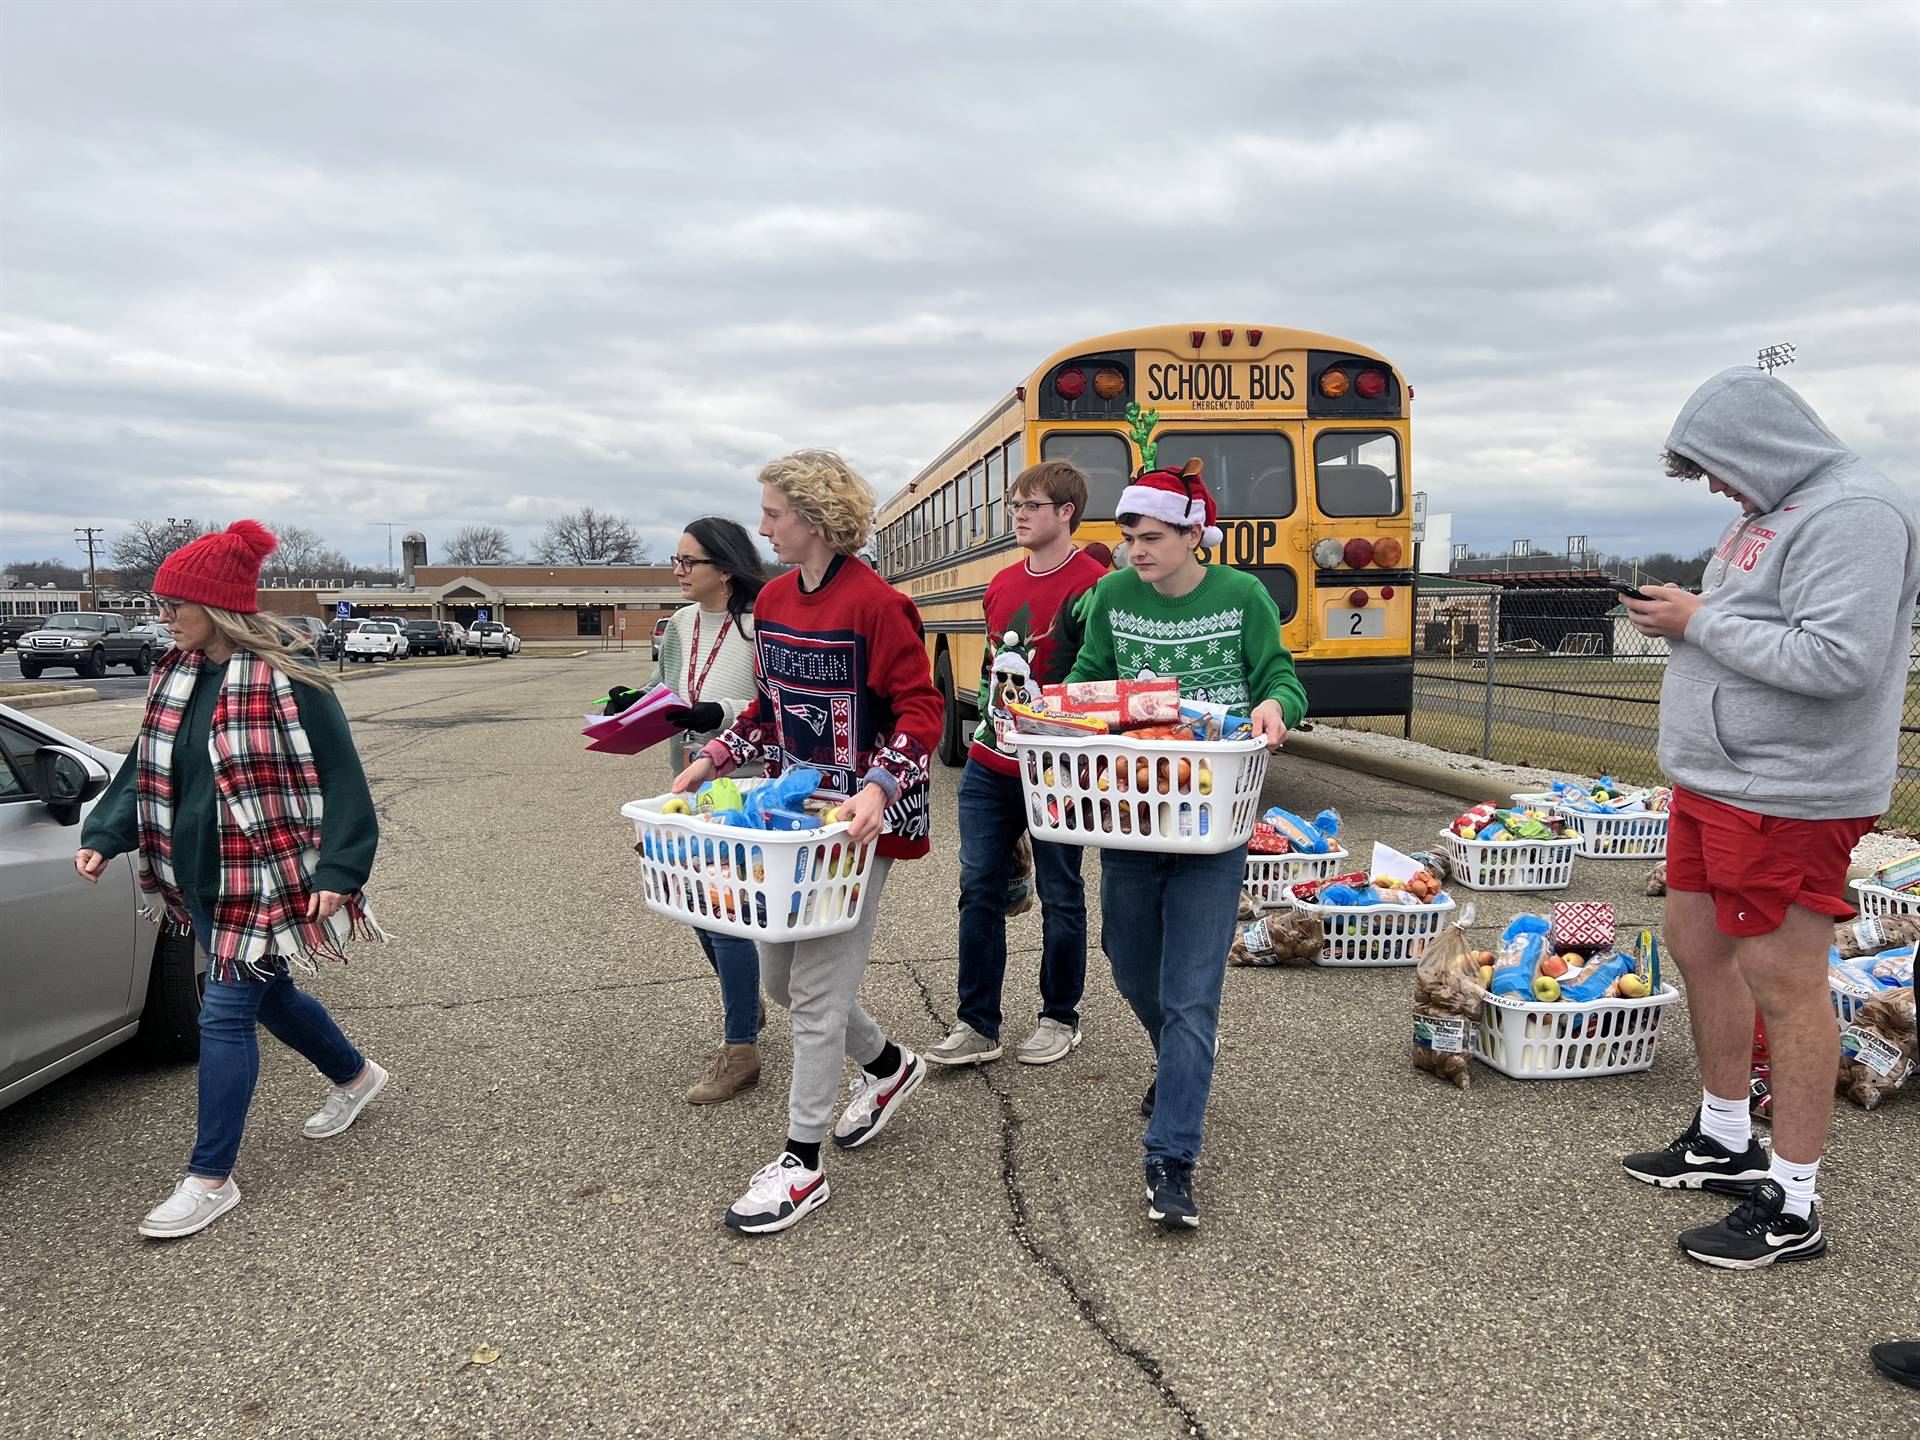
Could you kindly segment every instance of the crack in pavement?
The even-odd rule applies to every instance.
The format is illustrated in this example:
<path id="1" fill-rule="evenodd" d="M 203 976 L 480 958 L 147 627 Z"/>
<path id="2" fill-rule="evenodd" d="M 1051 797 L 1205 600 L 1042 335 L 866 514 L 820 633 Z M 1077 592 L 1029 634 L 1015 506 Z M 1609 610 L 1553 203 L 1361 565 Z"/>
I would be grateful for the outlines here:
<path id="1" fill-rule="evenodd" d="M 1188 1435 L 1203 1440 L 1210 1434 L 1203 1420 L 1165 1377 L 1163 1363 L 1142 1347 L 1128 1340 L 1104 1318 L 1091 1297 L 1085 1294 L 1064 1260 L 1053 1253 L 1034 1232 L 1031 1211 L 1022 1187 L 1016 1143 L 1022 1125 L 1009 1093 L 999 1086 L 983 1066 L 973 1066 L 974 1071 L 996 1100 L 1000 1113 L 1002 1178 L 1010 1212 L 1009 1228 L 1013 1238 L 1039 1268 L 1063 1289 L 1085 1322 L 1107 1346 L 1136 1369 L 1151 1384 L 1163 1403 L 1181 1417 Z M 920 995 L 925 1011 L 938 1024 L 946 1024 L 913 961 L 902 962 Z"/>

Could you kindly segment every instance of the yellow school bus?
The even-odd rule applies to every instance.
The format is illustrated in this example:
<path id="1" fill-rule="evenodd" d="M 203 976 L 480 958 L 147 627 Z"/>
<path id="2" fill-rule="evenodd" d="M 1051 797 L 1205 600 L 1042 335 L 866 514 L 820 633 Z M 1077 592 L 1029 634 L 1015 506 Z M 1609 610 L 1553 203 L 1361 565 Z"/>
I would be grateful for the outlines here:
<path id="1" fill-rule="evenodd" d="M 1223 544 L 1202 558 L 1242 568 L 1262 580 L 1275 600 L 1314 715 L 1405 715 L 1412 694 L 1410 388 L 1383 355 L 1350 341 L 1312 332 L 1264 326 L 1187 325 L 1127 330 L 1065 346 L 1019 382 L 880 509 L 875 551 L 880 572 L 915 601 L 925 622 L 930 660 L 948 707 L 941 757 L 952 765 L 963 761 L 985 643 L 982 597 L 990 577 L 1019 557 L 1005 503 L 1007 487 L 1026 465 L 1042 458 L 1070 460 L 1090 477 L 1089 507 L 1075 539 L 1104 542 L 1125 560 L 1113 507 L 1149 446 L 1154 466 L 1177 468 L 1196 455 L 1219 508 Z"/>

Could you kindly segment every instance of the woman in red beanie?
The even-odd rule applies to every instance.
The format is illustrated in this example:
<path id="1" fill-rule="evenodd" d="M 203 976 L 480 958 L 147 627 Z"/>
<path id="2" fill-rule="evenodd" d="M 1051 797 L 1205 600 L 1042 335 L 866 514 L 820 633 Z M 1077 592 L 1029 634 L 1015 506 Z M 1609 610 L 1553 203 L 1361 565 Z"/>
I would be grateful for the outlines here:
<path id="1" fill-rule="evenodd" d="M 323 1140 L 344 1131 L 387 1082 L 387 1072 L 361 1055 L 319 1002 L 297 990 L 289 970 L 325 958 L 344 963 L 347 940 L 383 940 L 362 896 L 378 840 L 369 788 L 331 683 L 287 631 L 258 614 L 258 572 L 278 542 L 259 522 L 243 520 L 172 553 L 155 575 L 155 601 L 176 643 L 152 674 L 146 713 L 133 749 L 86 823 L 75 867 L 94 882 L 113 856 L 135 851 L 139 884 L 158 901 L 146 911 L 155 922 L 192 930 L 210 965 L 201 1013 L 198 1132 L 187 1175 L 139 1226 L 141 1234 L 162 1240 L 196 1233 L 240 1202 L 232 1173 L 259 1067 L 257 1023 L 311 1061 L 333 1084 L 321 1108 L 304 1123 L 307 1137 Z"/>

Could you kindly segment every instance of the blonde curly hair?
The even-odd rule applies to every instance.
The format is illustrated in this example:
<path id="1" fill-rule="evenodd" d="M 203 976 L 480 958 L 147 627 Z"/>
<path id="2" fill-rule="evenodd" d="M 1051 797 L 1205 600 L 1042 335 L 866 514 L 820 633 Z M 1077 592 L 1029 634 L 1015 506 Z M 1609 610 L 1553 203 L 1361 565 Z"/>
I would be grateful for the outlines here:
<path id="1" fill-rule="evenodd" d="M 871 536 L 877 502 L 871 487 L 837 453 L 821 449 L 800 450 L 770 462 L 758 475 L 759 482 L 780 491 L 792 504 L 796 513 L 809 525 L 818 530 L 831 549 L 840 554 L 855 554 L 866 546 Z"/>

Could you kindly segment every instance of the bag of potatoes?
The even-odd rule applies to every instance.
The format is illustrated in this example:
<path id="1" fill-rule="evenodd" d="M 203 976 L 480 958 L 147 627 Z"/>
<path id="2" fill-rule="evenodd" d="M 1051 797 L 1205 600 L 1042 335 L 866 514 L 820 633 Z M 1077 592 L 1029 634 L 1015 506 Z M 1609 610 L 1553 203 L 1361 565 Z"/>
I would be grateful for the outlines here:
<path id="1" fill-rule="evenodd" d="M 1324 928 L 1319 918 L 1292 908 L 1264 913 L 1237 925 L 1228 958 L 1229 965 L 1266 967 L 1307 965 L 1322 952 L 1325 942 Z"/>
<path id="2" fill-rule="evenodd" d="M 1484 954 L 1470 948 L 1465 927 L 1471 919 L 1449 926 L 1423 953 L 1416 967 L 1412 1017 L 1412 1060 L 1414 1068 L 1432 1073 L 1462 1089 L 1470 1087 L 1469 1063 L 1483 1001 L 1488 993 L 1481 983 Z"/>

